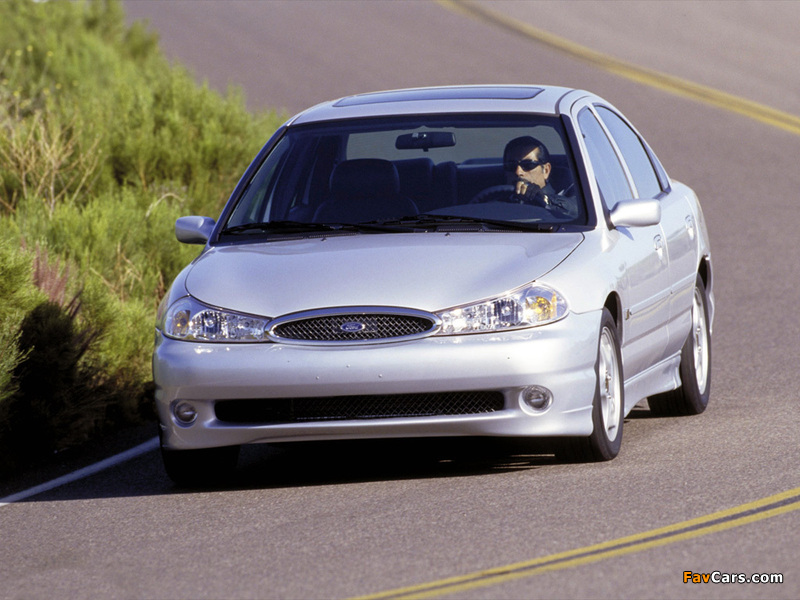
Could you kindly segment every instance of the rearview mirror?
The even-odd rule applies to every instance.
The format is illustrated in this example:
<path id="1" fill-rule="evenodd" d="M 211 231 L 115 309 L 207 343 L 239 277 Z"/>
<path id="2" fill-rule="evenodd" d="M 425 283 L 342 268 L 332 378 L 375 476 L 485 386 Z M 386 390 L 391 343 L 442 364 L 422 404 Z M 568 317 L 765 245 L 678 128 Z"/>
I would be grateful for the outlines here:
<path id="1" fill-rule="evenodd" d="M 396 140 L 396 148 L 401 150 L 418 149 L 422 149 L 426 151 L 430 148 L 452 147 L 456 145 L 455 136 L 452 132 L 415 132 L 413 133 L 400 135 Z"/>
<path id="2" fill-rule="evenodd" d="M 215 220 L 209 217 L 195 216 L 185 216 L 177 219 L 175 225 L 175 234 L 178 241 L 188 244 L 206 244 L 215 226 Z"/>
<path id="3" fill-rule="evenodd" d="M 610 216 L 610 220 L 614 227 L 640 227 L 656 225 L 660 223 L 661 215 L 661 206 L 659 201 L 654 199 L 647 199 L 643 200 L 631 200 L 618 202 L 611 211 Z"/>

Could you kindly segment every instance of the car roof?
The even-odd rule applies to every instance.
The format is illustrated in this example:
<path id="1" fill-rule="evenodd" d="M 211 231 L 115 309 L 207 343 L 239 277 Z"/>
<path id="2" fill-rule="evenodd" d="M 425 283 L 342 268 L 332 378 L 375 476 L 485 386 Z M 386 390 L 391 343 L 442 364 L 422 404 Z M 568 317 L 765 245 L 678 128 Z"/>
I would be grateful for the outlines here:
<path id="1" fill-rule="evenodd" d="M 374 92 L 349 96 L 320 104 L 300 113 L 289 122 L 294 125 L 325 121 L 365 117 L 454 113 L 515 113 L 519 112 L 558 115 L 560 102 L 566 95 L 579 91 L 564 87 L 537 85 L 470 85 L 462 86 L 428 87 Z"/>

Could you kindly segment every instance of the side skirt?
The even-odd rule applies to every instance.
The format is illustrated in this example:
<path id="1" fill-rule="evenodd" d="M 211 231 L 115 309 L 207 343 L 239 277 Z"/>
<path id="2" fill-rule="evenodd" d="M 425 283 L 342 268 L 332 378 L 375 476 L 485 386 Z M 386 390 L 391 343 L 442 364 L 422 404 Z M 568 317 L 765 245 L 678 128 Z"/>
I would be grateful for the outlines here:
<path id="1" fill-rule="evenodd" d="M 625 414 L 627 415 L 637 403 L 652 395 L 676 389 L 681 385 L 679 370 L 681 356 L 680 351 L 644 371 L 625 381 Z"/>

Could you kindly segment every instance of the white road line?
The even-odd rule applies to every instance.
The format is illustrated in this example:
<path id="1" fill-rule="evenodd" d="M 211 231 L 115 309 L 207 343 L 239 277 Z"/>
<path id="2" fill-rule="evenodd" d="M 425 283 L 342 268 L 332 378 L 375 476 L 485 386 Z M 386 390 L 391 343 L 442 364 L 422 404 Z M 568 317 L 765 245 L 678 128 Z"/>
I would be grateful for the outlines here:
<path id="1" fill-rule="evenodd" d="M 159 440 L 157 436 L 145 442 L 128 450 L 73 472 L 50 481 L 0 499 L 0 508 L 13 503 L 39 494 L 78 480 L 85 478 L 154 450 L 159 447 Z"/>

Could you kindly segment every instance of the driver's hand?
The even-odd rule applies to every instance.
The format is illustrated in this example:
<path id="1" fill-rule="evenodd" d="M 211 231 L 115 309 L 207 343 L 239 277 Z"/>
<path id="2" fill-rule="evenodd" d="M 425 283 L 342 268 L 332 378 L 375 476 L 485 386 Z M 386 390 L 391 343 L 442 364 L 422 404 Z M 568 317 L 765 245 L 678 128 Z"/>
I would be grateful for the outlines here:
<path id="1" fill-rule="evenodd" d="M 515 194 L 520 203 L 524 203 L 541 206 L 546 206 L 546 204 L 541 197 L 542 188 L 534 183 L 518 180 L 515 184 Z"/>

